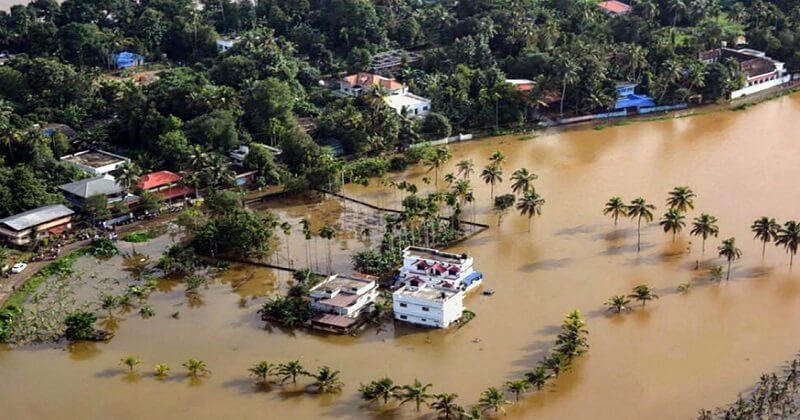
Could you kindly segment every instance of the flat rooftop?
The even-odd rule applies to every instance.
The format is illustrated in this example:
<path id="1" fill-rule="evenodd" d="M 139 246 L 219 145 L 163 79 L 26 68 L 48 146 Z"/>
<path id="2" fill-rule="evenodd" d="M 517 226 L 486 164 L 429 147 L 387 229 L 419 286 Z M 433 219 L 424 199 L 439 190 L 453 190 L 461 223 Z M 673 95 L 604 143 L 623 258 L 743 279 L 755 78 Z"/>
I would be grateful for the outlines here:
<path id="1" fill-rule="evenodd" d="M 124 157 L 100 150 L 93 150 L 91 151 L 85 151 L 76 153 L 72 155 L 68 155 L 61 158 L 62 160 L 79 165 L 92 168 L 98 168 L 127 161 Z"/>
<path id="2" fill-rule="evenodd" d="M 351 293 L 367 285 L 374 283 L 374 281 L 369 279 L 340 275 L 336 275 L 324 281 L 312 289 L 311 292 L 320 291 L 333 291 L 338 289 L 343 292 L 349 292 Z"/>
<path id="3" fill-rule="evenodd" d="M 409 247 L 404 250 L 404 254 L 405 254 L 411 257 L 433 260 L 455 264 L 461 264 L 463 259 L 462 255 L 444 252 L 428 248 L 414 247 Z"/>
<path id="4" fill-rule="evenodd" d="M 454 290 L 434 288 L 429 286 L 421 286 L 417 287 L 409 286 L 405 286 L 394 292 L 394 293 L 400 296 L 404 296 L 427 300 L 447 300 L 455 296 L 459 292 Z"/>

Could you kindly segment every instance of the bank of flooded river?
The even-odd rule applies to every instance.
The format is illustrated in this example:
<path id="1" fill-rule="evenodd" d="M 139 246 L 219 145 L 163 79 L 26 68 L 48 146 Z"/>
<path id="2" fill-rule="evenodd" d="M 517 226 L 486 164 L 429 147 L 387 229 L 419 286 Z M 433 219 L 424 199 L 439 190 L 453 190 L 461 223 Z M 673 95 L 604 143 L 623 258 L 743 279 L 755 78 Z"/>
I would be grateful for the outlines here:
<path id="1" fill-rule="evenodd" d="M 362 417 L 375 411 L 363 408 L 357 393 L 358 384 L 387 375 L 402 385 L 417 379 L 432 383 L 434 392 L 457 392 L 463 405 L 474 403 L 486 387 L 498 386 L 532 368 L 550 347 L 559 324 L 568 311 L 579 308 L 586 316 L 591 350 L 551 386 L 509 408 L 509 416 L 560 419 L 685 419 L 706 408 L 728 403 L 758 380 L 759 374 L 776 369 L 800 347 L 800 271 L 789 272 L 787 253 L 770 246 L 762 264 L 760 243 L 751 239 L 750 224 L 764 214 L 782 221 L 800 217 L 800 200 L 796 196 L 800 154 L 794 122 L 800 117 L 800 96 L 794 95 L 739 112 L 722 112 L 692 118 L 641 123 L 602 130 L 576 131 L 521 141 L 513 136 L 455 146 L 446 174 L 459 159 L 472 158 L 480 169 L 495 149 L 508 154 L 503 183 L 495 191 L 507 193 L 511 171 L 523 166 L 540 175 L 535 188 L 548 201 L 528 234 L 527 220 L 512 212 L 498 229 L 490 208 L 489 188 L 473 174 L 478 220 L 494 226 L 452 249 L 472 254 L 495 296 L 470 296 L 465 303 L 478 316 L 461 330 L 446 332 L 387 325 L 382 329 L 369 329 L 356 338 L 266 329 L 256 313 L 265 296 L 283 287 L 289 275 L 268 269 L 235 267 L 207 288 L 201 288 L 202 304 L 191 306 L 181 285 L 161 288 L 148 299 L 157 316 L 148 319 L 128 315 L 111 342 L 80 345 L 70 349 L 42 346 L 0 351 L 0 402 L 4 418 L 249 418 L 266 415 L 275 418 Z M 626 220 L 617 228 L 601 212 L 604 202 L 615 194 L 629 200 L 641 195 L 657 205 L 656 216 L 661 216 L 666 193 L 677 185 L 690 185 L 698 195 L 692 217 L 706 211 L 719 218 L 720 238 L 710 239 L 704 256 L 699 241 L 682 232 L 675 243 L 654 223 L 643 230 L 643 251 L 637 255 L 635 225 Z M 246 369 L 261 359 L 277 363 L 299 358 L 308 369 L 324 364 L 340 370 L 345 387 L 341 395 L 312 396 L 290 386 L 258 391 Z M 720 240 L 734 235 L 745 256 L 734 264 L 733 279 L 713 285 L 695 265 L 708 265 Z M 621 316 L 607 316 L 603 304 L 611 295 L 627 293 L 639 283 L 654 286 L 661 299 Z M 381 206 L 395 206 L 399 196 L 374 182 L 369 187 L 349 186 L 345 193 Z M 321 203 L 319 210 L 285 203 L 265 205 L 285 215 L 326 219 L 339 206 Z M 205 361 L 212 373 L 208 378 L 190 382 L 179 365 L 192 356 Z M 130 354 L 143 359 L 139 376 L 125 375 L 118 359 Z M 169 380 L 157 381 L 149 371 L 155 363 L 167 363 L 174 370 Z M 301 235 L 294 231 L 292 253 L 298 263 L 305 259 Z M 401 177 L 424 188 L 422 167 L 415 167 Z M 415 417 L 412 406 L 381 413 L 388 417 Z M 679 283 L 694 283 L 687 295 L 677 292 Z M 336 256 L 336 268 L 348 265 L 343 253 Z M 361 246 L 356 238 L 345 247 Z"/>

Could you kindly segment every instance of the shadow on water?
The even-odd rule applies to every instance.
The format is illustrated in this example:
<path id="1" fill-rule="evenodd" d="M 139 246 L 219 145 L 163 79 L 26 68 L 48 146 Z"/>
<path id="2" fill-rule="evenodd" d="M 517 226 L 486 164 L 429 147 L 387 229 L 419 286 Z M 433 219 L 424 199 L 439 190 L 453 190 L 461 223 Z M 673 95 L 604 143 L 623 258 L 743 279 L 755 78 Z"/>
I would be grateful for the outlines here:
<path id="1" fill-rule="evenodd" d="M 596 224 L 591 225 L 579 225 L 575 227 L 562 229 L 554 233 L 559 236 L 573 236 L 581 234 L 590 234 L 603 227 L 605 225 Z"/>
<path id="2" fill-rule="evenodd" d="M 592 240 L 596 241 L 617 242 L 619 241 L 635 235 L 637 230 L 632 227 L 627 228 L 617 228 L 611 231 L 607 232 L 601 232 L 596 234 L 592 236 Z"/>
<path id="3" fill-rule="evenodd" d="M 635 253 L 639 252 L 636 243 L 629 243 L 629 244 L 610 246 L 604 251 L 599 254 L 602 256 L 616 256 L 624 254 Z M 644 251 L 652 248 L 656 245 L 648 243 L 642 243 L 641 250 Z"/>
<path id="4" fill-rule="evenodd" d="M 552 259 L 548 259 L 542 260 L 536 262 L 523 265 L 518 268 L 518 271 L 529 273 L 539 271 L 550 271 L 565 268 L 571 266 L 573 262 L 572 258 L 567 257 L 567 258 Z"/>
<path id="5" fill-rule="evenodd" d="M 84 361 L 93 359 L 101 353 L 100 349 L 98 347 L 98 343 L 87 341 L 79 341 L 67 345 L 66 349 L 69 353 L 70 360 L 80 361 Z"/>

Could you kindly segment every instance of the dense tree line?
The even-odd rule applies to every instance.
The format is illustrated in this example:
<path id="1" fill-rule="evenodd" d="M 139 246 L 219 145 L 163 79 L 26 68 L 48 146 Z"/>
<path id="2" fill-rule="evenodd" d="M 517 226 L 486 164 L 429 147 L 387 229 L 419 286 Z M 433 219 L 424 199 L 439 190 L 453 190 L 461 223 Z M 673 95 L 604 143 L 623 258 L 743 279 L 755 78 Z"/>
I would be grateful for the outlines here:
<path id="1" fill-rule="evenodd" d="M 18 195 L 14 188 L 37 192 L 0 209 L 2 216 L 57 199 L 55 185 L 80 176 L 56 161 L 59 155 L 88 147 L 106 147 L 132 156 L 143 169 L 193 170 L 189 182 L 198 187 L 232 187 L 233 181 L 225 154 L 237 144 L 255 142 L 279 146 L 285 151 L 278 160 L 261 151 L 246 165 L 259 171 L 259 185 L 287 182 L 291 187 L 338 186 L 346 169 L 324 146 L 332 144 L 357 157 L 378 156 L 423 140 L 476 129 L 496 129 L 535 122 L 541 113 L 581 113 L 609 107 L 616 100 L 615 83 L 624 80 L 639 82 L 640 89 L 666 104 L 700 94 L 714 101 L 742 84 L 742 76 L 734 62 L 702 64 L 696 54 L 746 34 L 749 44 L 797 68 L 800 63 L 800 7 L 790 1 L 632 0 L 633 12 L 620 16 L 607 16 L 592 2 L 471 0 L 427 2 L 415 0 L 323 0 L 203 1 L 199 9 L 189 0 L 130 1 L 126 0 L 38 0 L 0 13 L 0 48 L 15 55 L 0 70 L 0 150 L 5 160 L 0 171 L 0 194 Z M 435 112 L 420 121 L 397 114 L 380 99 L 381 90 L 359 98 L 338 98 L 319 81 L 346 72 L 370 70 L 374 54 L 399 47 L 419 53 L 420 60 L 402 65 L 388 74 L 407 84 L 414 93 L 430 98 Z M 150 84 L 107 76 L 112 53 L 125 50 L 141 54 L 164 70 Z M 43 134 L 34 124 L 65 123 L 79 130 L 76 141 Z M 504 81 L 508 78 L 528 78 L 537 82 L 533 90 L 520 93 Z M 219 53 L 214 42 L 222 35 L 237 36 L 239 41 L 228 51 Z M 305 131 L 298 122 L 308 117 L 316 118 L 316 127 Z"/>

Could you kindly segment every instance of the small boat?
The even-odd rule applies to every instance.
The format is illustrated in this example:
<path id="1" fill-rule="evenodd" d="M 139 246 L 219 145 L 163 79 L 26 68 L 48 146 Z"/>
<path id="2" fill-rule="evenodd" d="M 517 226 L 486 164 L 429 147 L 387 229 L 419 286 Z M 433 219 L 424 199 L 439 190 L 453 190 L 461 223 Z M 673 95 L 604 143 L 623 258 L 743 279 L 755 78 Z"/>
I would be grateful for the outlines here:
<path id="1" fill-rule="evenodd" d="M 487 290 L 483 290 L 482 294 L 486 296 L 490 296 L 494 294 L 496 292 L 492 289 L 485 289 Z"/>

